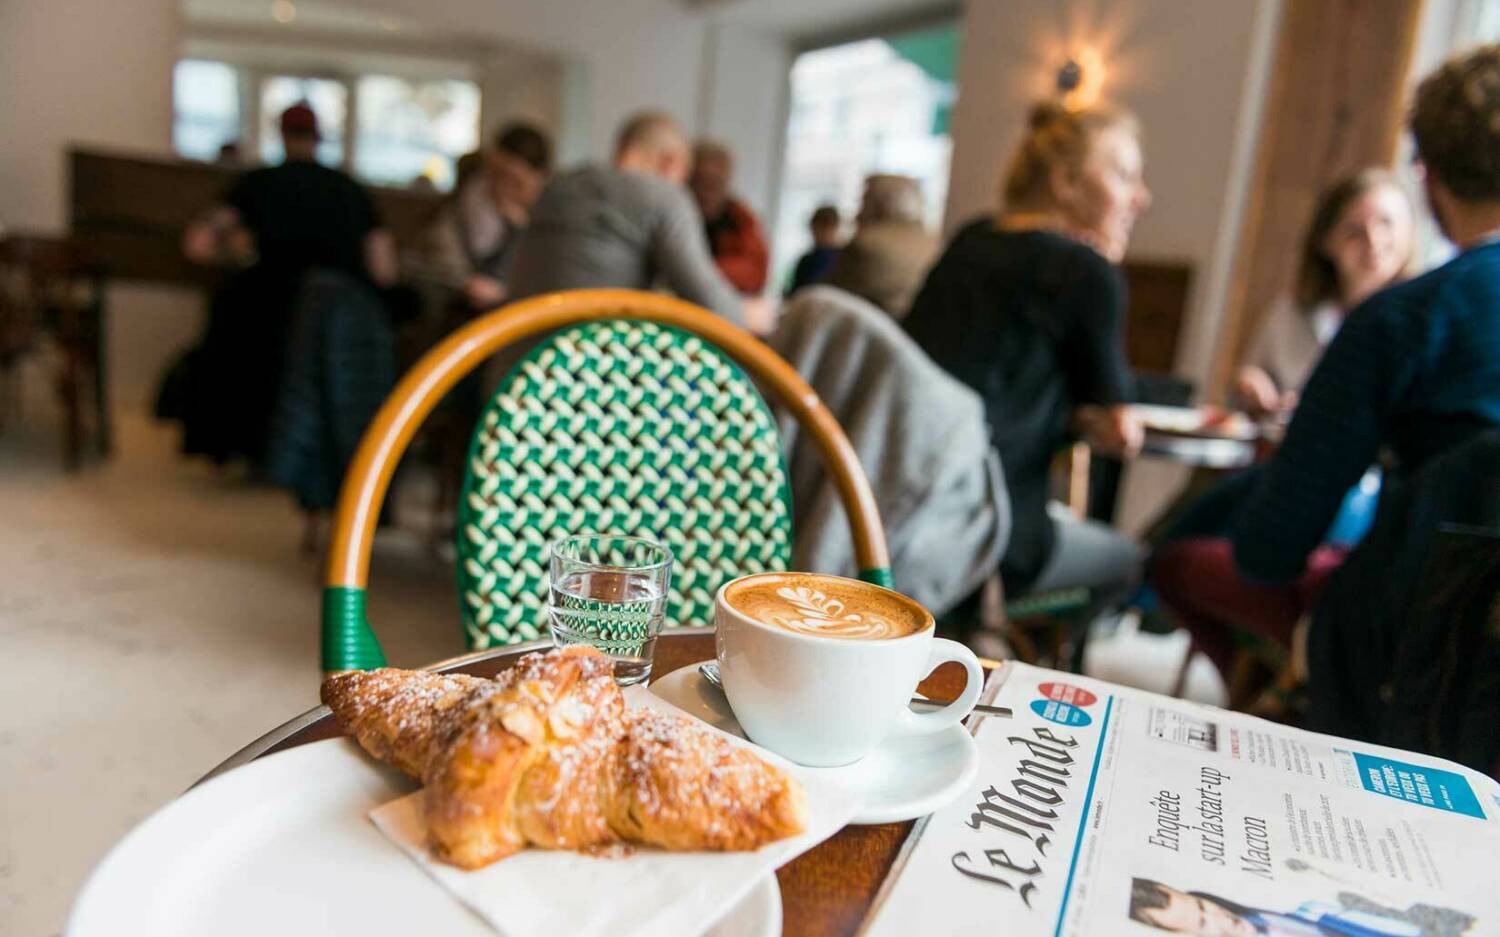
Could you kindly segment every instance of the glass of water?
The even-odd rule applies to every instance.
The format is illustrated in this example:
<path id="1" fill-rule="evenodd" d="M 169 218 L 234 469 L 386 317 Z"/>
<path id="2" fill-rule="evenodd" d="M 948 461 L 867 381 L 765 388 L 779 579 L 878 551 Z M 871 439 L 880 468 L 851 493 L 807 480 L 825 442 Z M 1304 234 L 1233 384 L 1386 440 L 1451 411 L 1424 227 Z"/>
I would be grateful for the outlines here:
<path id="1" fill-rule="evenodd" d="M 639 537 L 588 534 L 568 537 L 550 544 L 550 584 L 548 612 L 554 644 L 561 647 L 584 642 L 613 658 L 615 678 L 620 685 L 638 684 L 649 677 L 656 639 L 662 629 L 673 560 L 671 552 L 659 543 Z"/>

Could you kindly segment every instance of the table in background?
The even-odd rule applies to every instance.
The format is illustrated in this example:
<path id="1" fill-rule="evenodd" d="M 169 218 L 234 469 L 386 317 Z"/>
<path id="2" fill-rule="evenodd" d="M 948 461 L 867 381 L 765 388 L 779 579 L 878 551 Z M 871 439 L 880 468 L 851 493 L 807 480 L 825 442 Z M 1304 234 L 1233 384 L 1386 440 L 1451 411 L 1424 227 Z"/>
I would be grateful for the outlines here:
<path id="1" fill-rule="evenodd" d="M 801 937 L 834 937 L 856 933 L 912 828 L 913 821 L 863 826 L 848 826 L 823 843 L 777 870 L 783 905 L 783 934 Z M 341 736 L 327 707 L 318 707 L 282 725 L 235 754 L 204 777 L 199 783 L 257 758 L 316 741 Z M 678 669 L 714 657 L 714 640 L 711 628 L 668 630 L 658 642 L 652 672 L 653 681 Z M 471 654 L 432 665 L 429 669 L 488 677 L 510 667 L 521 654 L 552 647 L 550 641 L 538 641 Z M 951 663 L 944 665 L 920 686 L 922 692 L 935 698 L 954 699 L 962 689 L 963 668 Z"/>

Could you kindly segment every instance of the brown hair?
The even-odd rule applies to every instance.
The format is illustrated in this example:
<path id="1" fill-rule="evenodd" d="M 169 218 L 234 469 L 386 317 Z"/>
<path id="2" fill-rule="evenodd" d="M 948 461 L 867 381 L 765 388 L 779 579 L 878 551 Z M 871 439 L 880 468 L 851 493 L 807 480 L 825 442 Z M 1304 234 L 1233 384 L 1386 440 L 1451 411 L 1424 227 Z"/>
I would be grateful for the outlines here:
<path id="1" fill-rule="evenodd" d="M 1322 245 L 1350 205 L 1371 191 L 1386 185 L 1405 195 L 1389 172 L 1378 168 L 1366 168 L 1341 178 L 1322 192 L 1313 213 L 1311 221 L 1302 241 L 1294 291 L 1294 300 L 1299 310 L 1307 312 L 1328 299 L 1338 297 L 1341 291 L 1337 267 L 1325 253 Z"/>
<path id="2" fill-rule="evenodd" d="M 1155 927 L 1155 922 L 1146 916 L 1147 911 L 1164 909 L 1169 905 L 1171 896 L 1167 888 L 1156 881 L 1140 878 L 1133 878 L 1130 897 L 1129 910 L 1129 919 Z"/>
<path id="3" fill-rule="evenodd" d="M 1097 136 L 1105 130 L 1120 127 L 1139 137 L 1139 122 L 1128 111 L 1102 106 L 1070 110 L 1055 102 L 1041 102 L 1033 107 L 1029 117 L 1028 130 L 1012 157 L 1002 179 L 1001 198 L 1003 207 L 1012 208 L 1050 200 L 1050 174 L 1055 166 L 1062 165 L 1075 170 L 1082 166 Z"/>
<path id="4" fill-rule="evenodd" d="M 536 171 L 545 174 L 551 171 L 552 160 L 552 145 L 548 136 L 539 128 L 526 122 L 516 121 L 502 126 L 496 133 L 494 142 L 497 149 L 515 156 Z"/>
<path id="5" fill-rule="evenodd" d="M 1464 201 L 1487 201 L 1500 199 L 1500 44 L 1489 44 L 1451 60 L 1421 82 L 1417 90 L 1409 120 L 1418 153 L 1426 168 L 1457 198 Z"/>

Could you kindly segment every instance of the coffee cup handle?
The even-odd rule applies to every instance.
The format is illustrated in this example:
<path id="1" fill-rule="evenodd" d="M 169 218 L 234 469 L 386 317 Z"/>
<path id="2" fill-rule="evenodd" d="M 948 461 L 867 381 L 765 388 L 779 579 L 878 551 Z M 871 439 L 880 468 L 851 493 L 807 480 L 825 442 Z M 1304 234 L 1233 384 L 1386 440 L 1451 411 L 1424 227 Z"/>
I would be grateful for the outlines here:
<path id="1" fill-rule="evenodd" d="M 963 691 L 955 701 L 940 709 L 931 712 L 917 713 L 903 707 L 896 734 L 927 734 L 944 730 L 958 723 L 969 714 L 977 703 L 984 684 L 984 673 L 975 654 L 964 645 L 948 639 L 933 638 L 928 662 L 923 672 L 924 676 L 943 663 L 951 661 L 961 664 L 967 670 L 967 680 Z"/>

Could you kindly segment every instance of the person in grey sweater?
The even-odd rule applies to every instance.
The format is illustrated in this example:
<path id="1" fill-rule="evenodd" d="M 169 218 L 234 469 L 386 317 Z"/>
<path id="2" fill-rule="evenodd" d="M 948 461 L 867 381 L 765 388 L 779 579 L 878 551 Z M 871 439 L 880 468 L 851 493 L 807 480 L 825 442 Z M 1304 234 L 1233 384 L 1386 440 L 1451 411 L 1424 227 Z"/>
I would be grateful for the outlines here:
<path id="1" fill-rule="evenodd" d="M 618 135 L 612 165 L 589 165 L 560 176 L 550 184 L 533 211 L 530 227 L 518 246 L 511 277 L 512 296 L 517 299 L 559 290 L 598 287 L 648 289 L 660 283 L 685 300 L 705 307 L 738 324 L 745 323 L 745 302 L 720 274 L 706 244 L 702 219 L 683 184 L 691 163 L 687 137 L 672 116 L 649 111 L 628 119 Z"/>

